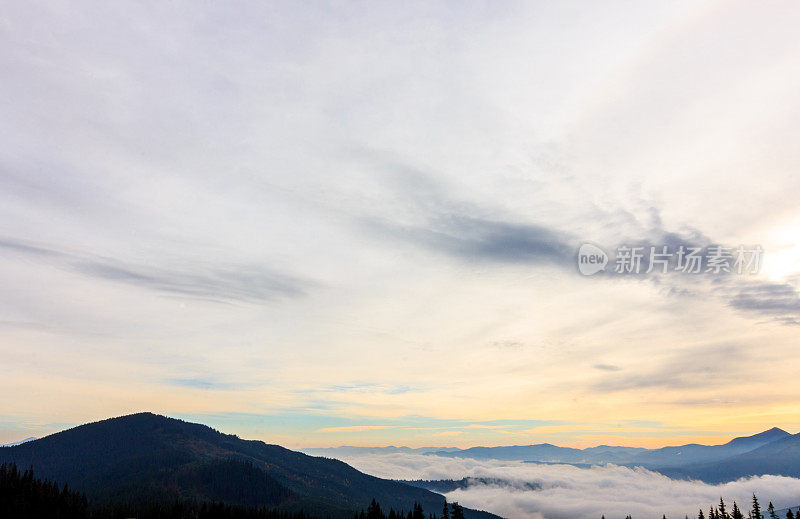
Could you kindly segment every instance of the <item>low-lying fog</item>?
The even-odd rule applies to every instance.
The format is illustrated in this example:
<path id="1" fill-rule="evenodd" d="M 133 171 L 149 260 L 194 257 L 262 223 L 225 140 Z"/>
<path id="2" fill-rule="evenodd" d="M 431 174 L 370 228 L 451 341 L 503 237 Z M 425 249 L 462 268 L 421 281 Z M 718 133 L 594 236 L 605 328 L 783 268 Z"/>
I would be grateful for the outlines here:
<path id="1" fill-rule="evenodd" d="M 629 514 L 635 519 L 660 519 L 664 513 L 668 519 L 682 519 L 686 516 L 696 517 L 700 507 L 707 516 L 709 507 L 723 497 L 730 508 L 735 499 L 745 513 L 750 509 L 752 494 L 756 493 L 765 512 L 770 501 L 779 509 L 800 504 L 800 479 L 776 476 L 763 476 L 717 485 L 694 481 L 674 480 L 646 469 L 615 466 L 596 466 L 589 468 L 578 468 L 567 465 L 541 465 L 518 462 L 448 458 L 418 454 L 340 455 L 341 459 L 363 472 L 384 478 L 401 479 L 460 479 L 466 477 L 482 477 L 502 480 L 504 484 L 478 484 L 446 494 L 447 499 L 472 508 L 482 509 L 510 518 L 583 519 L 599 519 L 603 515 L 609 519 L 623 518 Z M 536 483 L 542 490 L 530 490 L 530 483 Z"/>

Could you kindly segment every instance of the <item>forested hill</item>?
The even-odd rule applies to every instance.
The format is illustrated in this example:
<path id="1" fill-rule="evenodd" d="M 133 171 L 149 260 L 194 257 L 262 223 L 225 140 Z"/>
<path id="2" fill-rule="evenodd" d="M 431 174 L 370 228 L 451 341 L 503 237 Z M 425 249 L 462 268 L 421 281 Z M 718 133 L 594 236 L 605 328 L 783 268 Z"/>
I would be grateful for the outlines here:
<path id="1" fill-rule="evenodd" d="M 237 505 L 278 507 L 290 511 L 304 510 L 313 514 L 351 518 L 353 512 L 368 507 L 374 498 L 386 508 L 411 510 L 416 502 L 427 510 L 441 510 L 445 499 L 437 493 L 364 474 L 338 460 L 310 456 L 259 441 L 250 441 L 216 431 L 206 426 L 147 413 L 141 413 L 83 425 L 16 446 L 0 448 L 0 462 L 16 462 L 19 467 L 32 467 L 41 477 L 66 483 L 72 488 L 85 493 L 91 502 L 160 501 L 187 499 L 224 502 Z M 465 517 L 475 519 L 497 518 L 489 513 L 465 510 Z"/>

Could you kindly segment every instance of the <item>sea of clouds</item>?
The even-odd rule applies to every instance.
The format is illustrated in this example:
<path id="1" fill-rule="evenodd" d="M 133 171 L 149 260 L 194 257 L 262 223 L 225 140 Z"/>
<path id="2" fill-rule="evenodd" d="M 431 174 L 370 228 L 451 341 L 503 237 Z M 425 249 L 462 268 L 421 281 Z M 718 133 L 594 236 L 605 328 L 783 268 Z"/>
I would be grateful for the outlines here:
<path id="1" fill-rule="evenodd" d="M 660 519 L 664 514 L 669 519 L 682 519 L 686 516 L 696 517 L 700 507 L 707 516 L 709 507 L 723 497 L 730 508 L 735 499 L 744 511 L 749 510 L 753 493 L 757 494 L 765 508 L 771 500 L 777 509 L 800 505 L 800 479 L 777 476 L 753 477 L 718 485 L 712 485 L 697 481 L 676 480 L 642 468 L 631 468 L 612 465 L 581 468 L 568 465 L 543 465 L 509 461 L 462 459 L 418 454 L 370 454 L 339 457 L 361 471 L 380 477 L 396 479 L 460 479 L 466 477 L 492 478 L 492 484 L 477 484 L 446 494 L 447 499 L 472 508 L 486 510 L 510 519 L 522 518 L 545 519 L 600 519 L 603 515 L 608 519 L 621 519 L 630 514 L 635 519 Z M 532 483 L 539 490 L 531 490 Z"/>

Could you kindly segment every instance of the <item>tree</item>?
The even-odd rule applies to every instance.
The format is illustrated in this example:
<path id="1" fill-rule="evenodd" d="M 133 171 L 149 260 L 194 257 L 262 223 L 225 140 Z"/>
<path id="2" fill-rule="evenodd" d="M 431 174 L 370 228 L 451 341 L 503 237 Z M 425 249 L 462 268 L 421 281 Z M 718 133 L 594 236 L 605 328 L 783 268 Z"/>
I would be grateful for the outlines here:
<path id="1" fill-rule="evenodd" d="M 454 519 L 464 519 L 464 515 L 463 508 L 457 503 L 459 502 L 453 502 L 451 506 L 452 510 L 451 518 Z"/>
<path id="2" fill-rule="evenodd" d="M 795 515 L 793 513 L 791 509 L 788 509 L 786 515 L 786 519 L 795 519 Z"/>
<path id="3" fill-rule="evenodd" d="M 744 519 L 743 513 L 742 513 L 737 504 L 735 500 L 734 502 L 732 511 L 730 515 L 731 519 Z"/>
<path id="4" fill-rule="evenodd" d="M 773 503 L 770 501 L 768 505 L 768 511 L 769 519 L 778 519 L 777 515 L 775 511 Z"/>
<path id="5" fill-rule="evenodd" d="M 448 504 L 446 500 L 445 501 L 443 506 L 442 515 L 442 519 L 450 519 L 450 514 Z M 790 518 L 793 519 L 795 518 Z"/>
<path id="6" fill-rule="evenodd" d="M 367 509 L 366 519 L 382 519 L 385 517 L 382 511 L 380 506 L 373 497 L 370 505 Z"/>
<path id="7" fill-rule="evenodd" d="M 730 519 L 730 517 L 727 512 L 726 509 L 725 504 L 722 498 L 720 498 L 720 503 L 718 509 L 718 513 L 719 519 Z"/>
<path id="8" fill-rule="evenodd" d="M 756 495 L 754 493 L 752 499 L 752 504 L 751 515 L 752 519 L 764 519 L 763 514 L 762 516 L 761 508 Z"/>
<path id="9" fill-rule="evenodd" d="M 705 517 L 702 509 L 700 509 L 698 515 L 698 519 L 705 519 Z"/>

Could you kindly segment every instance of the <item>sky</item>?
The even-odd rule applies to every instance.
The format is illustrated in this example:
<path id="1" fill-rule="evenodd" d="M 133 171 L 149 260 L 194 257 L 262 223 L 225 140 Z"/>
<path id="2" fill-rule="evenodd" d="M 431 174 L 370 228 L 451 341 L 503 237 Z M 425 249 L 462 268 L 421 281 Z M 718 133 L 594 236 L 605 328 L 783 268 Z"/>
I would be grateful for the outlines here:
<path id="1" fill-rule="evenodd" d="M 716 443 L 776 426 L 799 432 L 800 244 L 800 147 L 800 5 L 795 2 L 673 2 L 237 2 L 8 2 L 0 18 L 0 444 L 45 435 L 76 424 L 145 410 L 200 422 L 231 433 L 293 447 L 352 445 L 458 446 L 527 444 L 660 446 L 688 442 Z M 613 251 L 625 246 L 760 247 L 764 252 L 758 273 L 614 273 Z M 588 242 L 613 256 L 607 269 L 589 277 L 578 272 L 578 249 Z"/>

